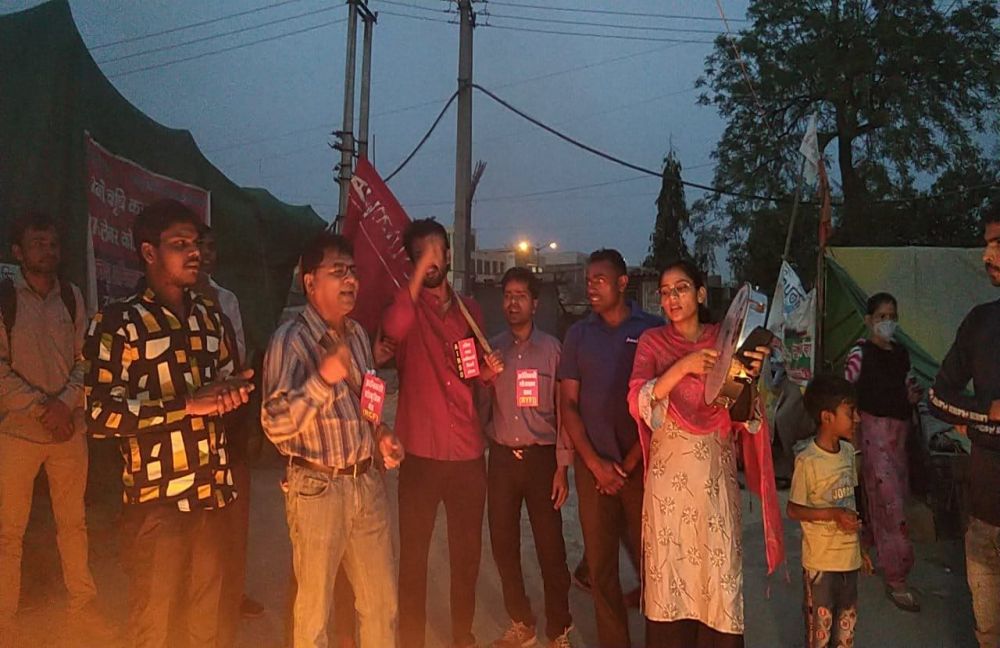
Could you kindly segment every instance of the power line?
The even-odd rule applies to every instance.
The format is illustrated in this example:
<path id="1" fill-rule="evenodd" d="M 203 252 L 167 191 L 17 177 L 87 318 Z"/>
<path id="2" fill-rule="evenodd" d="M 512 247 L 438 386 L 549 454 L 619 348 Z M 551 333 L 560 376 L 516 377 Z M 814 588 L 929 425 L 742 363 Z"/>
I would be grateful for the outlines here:
<path id="1" fill-rule="evenodd" d="M 560 12 L 566 12 L 607 15 L 650 18 L 718 22 L 720 19 L 710 16 L 692 16 L 677 14 L 668 14 L 648 12 L 633 12 L 629 11 L 560 7 L 514 2 L 509 2 L 501 0 L 489 0 L 489 4 L 526 9 Z M 742 20 L 734 20 L 731 22 L 746 22 Z"/>
<path id="2" fill-rule="evenodd" d="M 667 51 L 681 45 L 679 44 L 664 45 L 624 55 L 601 59 L 593 62 L 552 72 L 516 80 L 501 84 L 494 87 L 501 89 L 547 79 L 612 63 L 636 58 L 650 54 Z M 334 124 L 328 122 L 307 127 L 294 129 L 283 133 L 253 139 L 205 150 L 206 153 L 216 153 L 236 149 L 293 135 L 325 129 L 333 128 Z M 373 113 L 371 117 L 382 117 L 432 105 L 439 105 L 448 98 L 437 98 L 392 109 Z M 271 154 L 260 158 L 265 159 L 273 157 Z M 378 0 L 384 2 L 387 0 Z"/>
<path id="3" fill-rule="evenodd" d="M 594 27 L 601 27 L 617 29 L 626 29 L 644 31 L 707 34 L 719 34 L 719 30 L 689 28 L 677 28 L 649 25 L 640 26 L 628 25 L 618 25 L 605 22 L 570 20 L 551 18 L 545 18 L 488 12 L 487 16 L 492 17 L 523 21 Z"/>
<path id="4" fill-rule="evenodd" d="M 473 82 L 472 86 L 512 112 L 561 139 L 581 149 L 625 167 L 653 176 L 662 177 L 660 172 L 629 162 L 581 142 L 557 130 L 511 105 L 490 91 Z M 687 181 L 680 180 L 681 184 L 686 186 L 720 194 L 747 199 L 778 202 L 789 202 L 790 199 L 735 192 Z"/>
<path id="5" fill-rule="evenodd" d="M 443 24 L 454 24 L 453 21 L 446 19 L 434 18 L 403 13 L 383 9 L 379 9 L 378 13 L 381 15 L 387 15 L 412 19 Z"/>
<path id="6" fill-rule="evenodd" d="M 490 23 L 479 26 L 497 29 L 534 33 L 585 37 L 592 37 L 619 40 L 654 42 L 663 42 L 712 45 L 714 41 L 703 40 L 637 36 L 588 32 L 576 32 L 559 30 L 541 29 L 508 25 L 499 25 Z"/>
<path id="7" fill-rule="evenodd" d="M 122 39 L 89 47 L 91 51 L 142 40 L 219 22 L 233 18 L 252 14 L 290 4 L 303 1 L 301 0 L 284 0 L 278 2 L 252 9 L 229 14 L 212 19 L 205 20 L 159 31 Z"/>
<path id="8" fill-rule="evenodd" d="M 402 161 L 398 167 L 387 176 L 384 181 L 387 183 L 406 166 L 409 162 L 416 154 L 431 135 L 450 106 L 458 96 L 457 89 L 448 100 L 426 133 L 421 139 L 411 153 Z"/>
<path id="9" fill-rule="evenodd" d="M 449 9 L 437 9 L 421 5 L 405 2 L 401 2 L 397 0 L 375 0 L 381 4 L 385 4 L 431 12 L 440 14 L 441 13 L 454 14 L 454 12 Z"/>
<path id="10" fill-rule="evenodd" d="M 111 63 L 159 52 L 165 51 L 241 33 L 247 32 L 313 15 L 329 12 L 340 7 L 327 7 L 266 22 L 256 25 L 244 27 L 224 32 L 213 34 L 182 42 L 140 51 L 112 58 L 96 61 L 100 64 Z"/>
<path id="11" fill-rule="evenodd" d="M 169 66 L 179 63 L 195 60 L 209 56 L 227 52 L 303 33 L 345 22 L 346 17 L 300 29 L 255 40 L 191 56 L 173 60 L 107 75 L 111 79 Z"/>

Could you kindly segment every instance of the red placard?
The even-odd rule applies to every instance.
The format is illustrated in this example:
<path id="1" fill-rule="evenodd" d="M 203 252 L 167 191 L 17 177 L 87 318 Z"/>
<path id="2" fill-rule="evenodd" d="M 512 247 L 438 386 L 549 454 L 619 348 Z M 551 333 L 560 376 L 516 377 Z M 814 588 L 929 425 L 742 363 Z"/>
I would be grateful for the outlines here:
<path id="1" fill-rule="evenodd" d="M 385 399 L 386 391 L 385 382 L 374 374 L 368 372 L 365 376 L 362 386 L 360 404 L 363 417 L 377 425 L 381 422 L 381 417 Z"/>
<path id="2" fill-rule="evenodd" d="M 464 378 L 472 378 L 480 375 L 480 369 L 477 350 L 475 344 L 475 340 L 470 337 L 458 341 L 455 345 L 456 353 L 460 376 Z"/>
<path id="3" fill-rule="evenodd" d="M 516 391 L 517 407 L 523 408 L 539 406 L 539 382 L 537 369 L 518 369 L 516 373 Z"/>

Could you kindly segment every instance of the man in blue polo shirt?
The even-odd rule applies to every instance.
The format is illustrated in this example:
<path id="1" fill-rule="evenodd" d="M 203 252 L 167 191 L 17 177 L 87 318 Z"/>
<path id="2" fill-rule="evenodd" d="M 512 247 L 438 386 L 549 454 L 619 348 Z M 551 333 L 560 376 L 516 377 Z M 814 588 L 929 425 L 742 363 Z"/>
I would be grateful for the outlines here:
<path id="1" fill-rule="evenodd" d="M 626 399 L 629 379 L 639 336 L 647 329 L 663 325 L 661 318 L 643 312 L 638 305 L 624 298 L 628 281 L 627 268 L 621 253 L 611 249 L 601 249 L 591 254 L 587 267 L 587 293 L 592 312 L 570 328 L 565 339 L 559 369 L 562 423 L 576 448 L 575 473 L 586 558 L 590 574 L 600 646 L 630 647 L 627 613 L 619 577 L 619 543 L 624 527 L 631 554 L 640 556 L 642 502 L 643 498 L 642 455 L 636 423 L 629 414 Z"/>

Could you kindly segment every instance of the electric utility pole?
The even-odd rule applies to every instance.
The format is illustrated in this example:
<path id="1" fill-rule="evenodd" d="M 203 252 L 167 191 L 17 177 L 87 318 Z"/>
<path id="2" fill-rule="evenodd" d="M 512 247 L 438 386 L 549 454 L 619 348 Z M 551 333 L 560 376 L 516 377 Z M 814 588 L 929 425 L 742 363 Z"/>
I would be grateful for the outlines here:
<path id="1" fill-rule="evenodd" d="M 475 14 L 472 7 L 472 0 L 457 0 L 460 16 L 460 34 L 459 51 L 456 161 L 453 254 L 453 272 L 455 288 L 461 293 L 468 293 L 471 287 L 468 272 L 471 261 L 470 234 L 471 230 L 472 150 L 472 89 L 473 67 L 473 31 L 475 24 Z"/>
<path id="2" fill-rule="evenodd" d="M 373 27 L 377 20 L 377 13 L 373 13 L 367 6 L 366 2 L 358 5 L 364 25 L 361 90 L 360 105 L 359 132 L 357 140 L 359 158 L 369 158 L 368 152 L 369 146 L 369 121 L 372 47 Z"/>
<path id="3" fill-rule="evenodd" d="M 344 85 L 343 122 L 341 131 L 335 133 L 340 139 L 338 147 L 341 152 L 341 160 L 339 166 L 339 181 L 340 189 L 338 210 L 334 227 L 339 231 L 346 212 L 351 180 L 354 149 L 353 127 L 355 94 L 354 85 L 356 53 L 357 19 L 359 0 L 347 0 L 349 11 L 347 30 L 347 42 Z"/>

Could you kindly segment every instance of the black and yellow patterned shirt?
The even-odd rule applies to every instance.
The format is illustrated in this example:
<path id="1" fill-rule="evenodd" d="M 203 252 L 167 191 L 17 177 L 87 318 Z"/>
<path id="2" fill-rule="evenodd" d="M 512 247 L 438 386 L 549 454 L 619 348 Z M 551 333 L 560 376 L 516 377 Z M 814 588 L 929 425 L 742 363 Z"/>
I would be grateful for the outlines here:
<path id="1" fill-rule="evenodd" d="M 92 320 L 83 352 L 88 365 L 85 383 L 88 431 L 94 438 L 119 438 L 123 464 L 124 501 L 128 504 L 173 502 L 182 511 L 223 507 L 236 497 L 221 417 L 187 416 L 184 397 L 203 386 L 233 374 L 234 368 L 231 339 L 221 312 L 211 301 L 192 292 L 185 293 L 187 320 L 182 322 L 147 289 L 120 303 L 109 304 Z"/>

